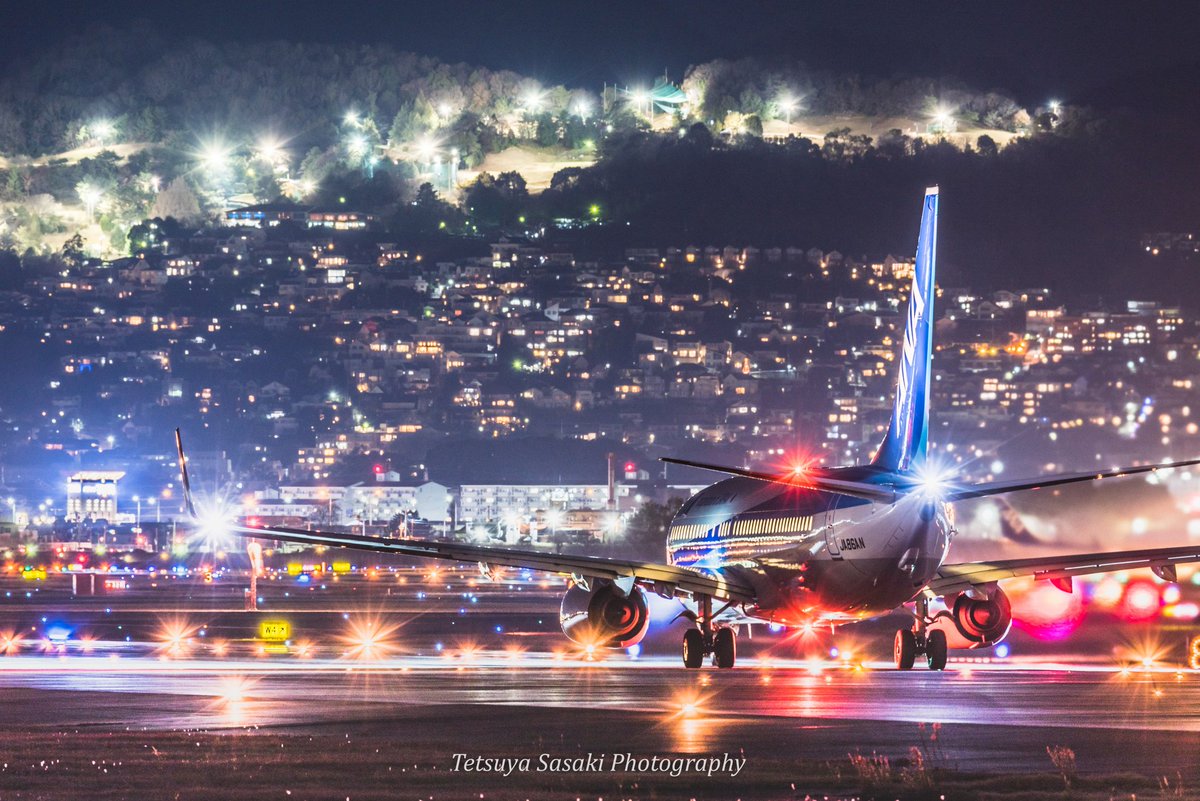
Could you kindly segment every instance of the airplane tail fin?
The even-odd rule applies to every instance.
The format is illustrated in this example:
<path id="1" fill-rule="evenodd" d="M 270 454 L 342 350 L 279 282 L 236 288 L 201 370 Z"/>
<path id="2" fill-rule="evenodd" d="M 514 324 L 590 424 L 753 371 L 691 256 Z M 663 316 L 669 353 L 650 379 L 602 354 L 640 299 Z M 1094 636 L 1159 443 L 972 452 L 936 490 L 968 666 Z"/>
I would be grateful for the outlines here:
<path id="1" fill-rule="evenodd" d="M 193 501 L 186 461 L 180 428 L 176 428 L 175 432 L 175 436 L 177 448 L 177 455 L 185 507 L 188 514 L 193 519 L 197 518 L 197 513 Z"/>
<path id="2" fill-rule="evenodd" d="M 894 405 L 888 430 L 872 461 L 873 465 L 895 472 L 906 471 L 923 462 L 927 452 L 932 345 L 938 202 L 937 186 L 926 189 L 919 233 L 912 289 L 910 295 Z"/>

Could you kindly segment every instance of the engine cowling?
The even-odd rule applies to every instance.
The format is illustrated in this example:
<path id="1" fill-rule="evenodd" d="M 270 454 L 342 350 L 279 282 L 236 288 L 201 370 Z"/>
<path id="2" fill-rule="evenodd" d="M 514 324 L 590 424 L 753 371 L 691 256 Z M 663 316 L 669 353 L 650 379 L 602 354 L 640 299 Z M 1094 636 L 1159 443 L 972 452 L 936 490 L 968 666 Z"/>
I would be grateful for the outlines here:
<path id="1" fill-rule="evenodd" d="M 642 589 L 636 586 L 625 596 L 612 582 L 593 580 L 589 590 L 578 584 L 571 585 L 563 599 L 560 611 L 560 625 L 564 634 L 576 643 L 601 647 L 625 648 L 637 644 L 644 636 L 648 628 L 650 617 L 646 595 Z"/>
<path id="2" fill-rule="evenodd" d="M 948 610 L 938 613 L 929 628 L 945 631 L 949 648 L 976 648 L 992 646 L 1002 641 L 1009 632 L 1012 622 L 1011 604 L 1006 594 L 998 587 L 991 591 L 985 599 L 974 599 L 963 593 L 946 599 Z"/>

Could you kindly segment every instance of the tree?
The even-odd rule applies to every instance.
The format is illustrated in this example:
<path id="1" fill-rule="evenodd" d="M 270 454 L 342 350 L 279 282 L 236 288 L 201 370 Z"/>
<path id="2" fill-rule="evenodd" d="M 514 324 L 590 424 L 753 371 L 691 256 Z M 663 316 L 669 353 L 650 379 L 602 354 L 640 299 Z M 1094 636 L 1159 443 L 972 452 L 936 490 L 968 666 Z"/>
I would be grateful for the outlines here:
<path id="1" fill-rule="evenodd" d="M 64 263 L 73 268 L 79 268 L 86 257 L 84 250 L 84 241 L 82 235 L 77 232 L 74 235 L 66 240 L 63 245 L 60 252 L 60 257 Z"/>
<path id="2" fill-rule="evenodd" d="M 152 216 L 164 218 L 171 217 L 185 224 L 194 224 L 201 222 L 203 218 L 198 199 L 183 177 L 177 177 L 157 196 L 152 211 Z"/>
<path id="3" fill-rule="evenodd" d="M 388 136 L 388 146 L 394 148 L 406 145 L 435 129 L 438 124 L 438 116 L 432 104 L 422 96 L 415 100 L 403 103 L 395 114 Z"/>
<path id="4" fill-rule="evenodd" d="M 625 538 L 631 556 L 635 556 L 648 559 L 662 559 L 670 523 L 682 503 L 682 499 L 674 498 L 664 504 L 648 501 L 638 508 L 627 524 Z"/>

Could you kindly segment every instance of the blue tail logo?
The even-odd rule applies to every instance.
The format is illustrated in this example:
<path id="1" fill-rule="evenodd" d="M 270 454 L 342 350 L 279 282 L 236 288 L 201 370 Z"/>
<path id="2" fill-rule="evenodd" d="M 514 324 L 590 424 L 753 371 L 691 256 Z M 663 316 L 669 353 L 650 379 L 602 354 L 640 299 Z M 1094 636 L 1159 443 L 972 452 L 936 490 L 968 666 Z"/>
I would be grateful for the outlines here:
<path id="1" fill-rule="evenodd" d="M 914 274 L 899 368 L 899 376 L 891 419 L 887 433 L 872 461 L 873 465 L 892 471 L 907 471 L 923 462 L 927 452 L 932 345 L 938 202 L 938 187 L 926 189 L 918 241 Z"/>

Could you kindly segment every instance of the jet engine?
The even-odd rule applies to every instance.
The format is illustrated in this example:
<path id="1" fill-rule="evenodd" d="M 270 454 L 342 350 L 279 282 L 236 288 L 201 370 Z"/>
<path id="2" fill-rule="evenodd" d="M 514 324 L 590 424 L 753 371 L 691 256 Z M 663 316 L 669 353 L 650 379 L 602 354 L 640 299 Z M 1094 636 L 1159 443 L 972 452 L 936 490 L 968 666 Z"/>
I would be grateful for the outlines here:
<path id="1" fill-rule="evenodd" d="M 560 625 L 565 635 L 576 643 L 601 647 L 625 648 L 638 643 L 644 636 L 648 628 L 650 617 L 646 595 L 636 584 L 627 594 L 613 582 L 593 579 L 589 585 L 573 583 L 563 598 L 560 611 Z"/>
<path id="2" fill-rule="evenodd" d="M 992 646 L 1003 640 L 1009 631 L 1012 623 L 1011 605 L 1007 596 L 999 587 L 995 587 L 982 599 L 973 598 L 964 592 L 945 599 L 948 609 L 938 613 L 928 628 L 943 630 L 947 636 L 948 647 L 967 649 Z"/>

